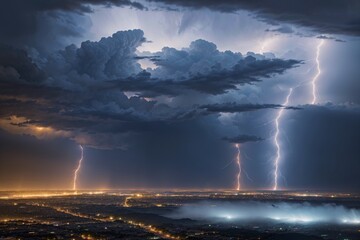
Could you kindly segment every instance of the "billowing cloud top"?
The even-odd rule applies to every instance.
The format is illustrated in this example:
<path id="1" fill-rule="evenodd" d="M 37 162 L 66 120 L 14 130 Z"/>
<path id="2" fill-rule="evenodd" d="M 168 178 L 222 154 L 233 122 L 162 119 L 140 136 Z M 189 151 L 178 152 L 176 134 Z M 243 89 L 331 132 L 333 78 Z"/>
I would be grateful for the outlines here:
<path id="1" fill-rule="evenodd" d="M 113 136 L 97 145 L 95 140 L 99 134 L 107 138 L 104 134 L 112 135 L 148 131 L 152 125 L 165 124 L 175 121 L 189 120 L 206 116 L 203 112 L 204 107 L 210 113 L 215 111 L 216 106 L 205 106 L 199 107 L 195 104 L 190 108 L 175 107 L 165 103 L 145 100 L 143 96 L 181 96 L 185 94 L 193 95 L 197 92 L 210 95 L 222 94 L 241 85 L 256 82 L 297 66 L 301 61 L 272 58 L 268 59 L 262 55 L 249 53 L 245 55 L 228 51 L 222 52 L 218 50 L 215 44 L 202 40 L 193 41 L 189 47 L 181 50 L 166 47 L 160 52 L 153 53 L 156 68 L 145 70 L 141 69 L 136 53 L 137 48 L 146 41 L 143 31 L 139 30 L 119 31 L 119 32 L 95 42 L 85 41 L 78 47 L 70 45 L 35 62 L 26 52 L 11 47 L 3 46 L 4 51 L 0 53 L 2 96 L 3 95 L 1 116 L 8 119 L 8 123 L 15 124 L 10 120 L 16 117 L 24 118 L 23 122 L 17 123 L 24 127 L 33 128 L 39 125 L 52 128 L 56 131 L 66 131 L 69 136 L 81 143 L 96 146 L 117 146 L 124 147 L 124 143 L 113 141 Z M 237 106 L 237 111 L 249 111 L 266 108 L 282 107 L 278 105 L 250 105 Z M 124 93 L 131 91 L 142 97 L 126 97 Z M 21 86 L 22 92 L 14 91 Z"/>

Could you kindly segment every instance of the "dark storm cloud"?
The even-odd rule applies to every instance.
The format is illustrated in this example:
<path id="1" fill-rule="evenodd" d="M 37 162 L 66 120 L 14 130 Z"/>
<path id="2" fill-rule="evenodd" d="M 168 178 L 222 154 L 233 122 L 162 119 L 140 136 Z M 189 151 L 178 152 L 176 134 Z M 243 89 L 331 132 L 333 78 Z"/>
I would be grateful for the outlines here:
<path id="1" fill-rule="evenodd" d="M 100 106 L 99 102 L 109 101 L 107 104 L 113 104 L 113 109 L 127 101 L 127 97 L 121 92 L 113 93 L 112 89 L 107 89 L 107 92 L 99 91 L 102 80 L 115 77 L 126 77 L 141 70 L 140 66 L 134 58 L 136 48 L 144 41 L 143 32 L 139 30 L 114 33 L 111 37 L 101 39 L 99 42 L 92 42 L 88 41 L 83 43 L 80 48 L 70 45 L 64 49 L 47 56 L 45 63 L 40 66 L 35 63 L 24 50 L 20 50 L 9 46 L 0 46 L 0 81 L 1 87 L 0 91 L 3 97 L 10 97 L 26 99 L 34 99 L 38 102 L 56 107 L 64 113 L 77 106 L 83 107 L 84 103 L 94 104 Z M 110 107 L 102 103 L 102 107 Z M 135 104 L 135 101 L 128 101 L 131 102 Z"/>
<path id="2" fill-rule="evenodd" d="M 200 116 L 195 109 L 170 108 L 169 106 L 162 104 L 155 105 L 154 101 L 149 102 L 139 97 L 131 97 L 129 100 L 121 91 L 92 92 L 57 91 L 55 89 L 50 93 L 51 88 L 47 87 L 42 87 L 30 88 L 23 90 L 14 96 L 14 91 L 9 91 L 0 90 L 2 97 L 0 100 L 0 118 L 11 120 L 12 116 L 24 117 L 25 121 L 17 122 L 8 121 L 10 125 L 21 127 L 18 131 L 22 132 L 22 128 L 31 128 L 35 126 L 50 127 L 57 131 L 64 131 L 69 138 L 74 139 L 78 136 L 86 135 L 87 140 L 78 142 L 97 148 L 120 148 L 127 145 L 121 137 L 123 134 L 143 134 L 146 132 L 151 132 L 164 131 L 169 124 L 176 124 L 181 121 L 186 121 L 194 119 Z M 19 87 L 23 89 L 24 85 L 17 85 Z M 1 126 L 6 129 L 6 124 Z"/>
<path id="3" fill-rule="evenodd" d="M 293 60 L 287 60 L 275 58 L 270 59 L 260 54 L 248 53 L 244 56 L 240 53 L 229 51 L 220 52 L 214 43 L 199 39 L 191 43 L 189 47 L 181 50 L 167 47 L 163 48 L 161 52 L 153 53 L 156 58 L 154 62 L 157 68 L 148 72 L 144 71 L 127 79 L 112 81 L 112 84 L 124 91 L 140 92 L 140 96 L 152 97 L 161 95 L 176 96 L 182 94 L 187 90 L 191 90 L 207 94 L 216 95 L 225 93 L 229 90 L 233 89 L 237 89 L 238 85 L 258 83 L 264 78 L 269 78 L 276 74 L 282 74 L 287 70 L 298 66 L 303 61 Z"/>
<path id="4" fill-rule="evenodd" d="M 201 39 L 191 42 L 190 47 L 179 50 L 172 48 L 163 48 L 161 52 L 157 52 L 158 59 L 154 64 L 158 67 L 151 73 L 156 77 L 168 79 L 170 77 L 176 80 L 176 85 L 201 92 L 211 94 L 221 94 L 231 89 L 236 89 L 236 85 L 249 84 L 260 81 L 261 78 L 267 78 L 275 74 L 281 74 L 285 71 L 299 65 L 302 61 L 292 60 L 285 60 L 276 58 L 272 59 L 268 59 L 261 55 L 257 55 L 249 53 L 244 56 L 240 53 L 229 51 L 220 52 L 215 44 Z"/>
<path id="5" fill-rule="evenodd" d="M 231 143 L 236 143 L 240 144 L 250 142 L 257 142 L 262 141 L 265 139 L 256 136 L 248 135 L 237 135 L 239 136 L 231 137 L 225 137 L 222 139 Z"/>
<path id="6" fill-rule="evenodd" d="M 325 35 L 321 35 L 316 37 L 319 39 L 334 40 L 334 41 L 341 42 L 347 42 L 341 39 L 336 38 L 327 36 Z"/>
<path id="7" fill-rule="evenodd" d="M 125 80 L 111 81 L 112 85 L 118 86 L 121 90 L 126 91 L 141 92 L 140 96 L 151 97 L 162 95 L 176 96 L 188 90 L 192 90 L 207 94 L 216 95 L 225 93 L 229 90 L 238 88 L 237 85 L 250 84 L 260 82 L 262 78 L 269 78 L 273 75 L 277 74 L 281 74 L 287 70 L 297 66 L 302 61 L 292 60 L 272 59 L 256 60 L 253 56 L 249 56 L 242 60 L 241 60 L 229 69 L 223 68 L 221 67 L 220 63 L 215 64 L 208 72 L 192 74 L 187 78 L 183 76 L 181 80 L 169 79 L 162 80 L 155 78 L 151 78 L 151 74 L 147 72 L 143 72 L 135 76 Z M 162 72 L 161 76 L 167 77 L 168 75 Z M 156 60 L 160 62 L 165 60 Z"/>
<path id="8" fill-rule="evenodd" d="M 217 112 L 232 113 L 243 112 L 254 111 L 264 109 L 275 109 L 282 108 L 296 110 L 300 109 L 301 108 L 293 107 L 285 107 L 281 105 L 277 104 L 247 104 L 227 103 L 223 103 L 221 104 L 204 105 L 199 108 L 205 109 L 210 112 Z"/>
<path id="9" fill-rule="evenodd" d="M 0 6 L 0 43 L 3 43 L 21 48 L 31 49 L 34 56 L 40 53 L 52 52 L 55 49 L 59 49 L 70 43 L 70 41 L 82 36 L 91 24 L 91 20 L 84 14 L 92 12 L 92 5 L 100 5 L 108 7 L 115 6 L 128 6 L 143 10 L 145 9 L 140 3 L 127 0 L 64 0 L 53 0 L 49 1 L 45 0 L 37 0 L 33 1 L 21 0 L 12 0 L 10 1 L 1 1 Z"/>
<path id="10" fill-rule="evenodd" d="M 294 31 L 292 27 L 288 26 L 283 26 L 273 29 L 268 29 L 265 31 L 270 32 L 276 32 L 283 33 L 287 34 L 294 33 Z"/>
<path id="11" fill-rule="evenodd" d="M 231 181 L 223 176 L 236 176 L 230 168 L 221 173 L 222 159 L 234 159 L 234 147 L 227 142 L 241 143 L 262 140 L 257 137 L 246 135 L 222 138 L 240 132 L 262 136 L 266 134 L 253 126 L 263 122 L 254 118 L 254 114 L 263 120 L 264 116 L 253 111 L 264 109 L 280 109 L 284 107 L 277 104 L 259 104 L 221 103 L 229 100 L 228 96 L 216 96 L 237 88 L 242 95 L 242 85 L 256 83 L 283 73 L 299 65 L 301 61 L 275 58 L 275 56 L 250 53 L 243 54 L 230 51 L 219 51 L 216 44 L 198 39 L 182 50 L 166 47 L 153 55 L 137 56 L 136 49 L 146 41 L 142 30 L 122 31 L 97 41 L 85 41 L 79 46 L 71 44 L 84 35 L 91 24 L 88 14 L 92 11 L 92 5 L 111 6 L 127 6 L 141 10 L 145 8 L 136 2 L 123 0 L 105 1 L 88 0 L 78 1 L 25 1 L 15 0 L 0 3 L 0 63 L 0 180 L 1 184 L 23 177 L 26 181 L 41 175 L 33 184 L 53 182 L 71 178 L 79 153 L 76 144 L 83 144 L 86 148 L 86 166 L 83 173 L 89 177 L 89 183 L 110 176 L 114 187 L 136 184 L 143 187 L 147 184 L 154 187 L 178 185 L 184 187 L 218 187 L 231 186 Z M 332 172 L 337 171 L 338 162 L 335 158 L 354 163 L 353 167 L 341 165 L 342 169 L 350 172 L 351 179 L 341 174 L 342 183 L 336 186 L 348 186 L 352 179 L 358 180 L 358 141 L 358 116 L 326 106 L 324 111 L 318 107 L 305 106 L 306 116 L 296 113 L 297 128 L 290 130 L 294 143 L 302 148 L 296 149 L 296 160 L 300 170 L 297 178 L 301 179 L 317 160 L 322 163 L 308 177 L 316 180 L 324 165 L 329 164 Z M 339 14 L 331 10 L 339 3 L 331 2 L 324 11 L 318 10 L 323 1 L 313 3 L 316 14 L 304 14 L 306 4 L 268 1 L 259 7 L 259 2 L 226 1 L 220 2 L 208 1 L 208 8 L 229 12 L 244 9 L 249 10 L 265 21 L 279 21 L 311 27 L 321 32 L 342 33 L 356 35 L 354 28 L 358 23 L 344 25 L 345 21 L 351 20 L 356 7 L 350 8 L 348 17 L 342 17 L 344 7 L 339 7 Z M 267 160 L 273 157 L 268 145 L 263 150 L 255 149 L 257 161 L 252 161 L 253 170 L 263 168 L 264 154 Z M 137 61 L 142 59 L 150 59 L 157 68 L 143 71 Z M 231 115 L 232 119 L 225 124 L 219 118 L 219 112 L 240 113 Z M 183 1 L 186 6 L 203 7 L 203 1 Z M 324 156 L 313 154 L 313 146 L 327 151 Z M 275 26 L 274 31 L 291 33 L 291 29 Z M 304 186 L 300 180 L 290 179 L 291 186 Z M 324 183 L 317 186 L 325 186 L 331 173 L 324 172 Z M 326 10 L 335 16 L 328 22 Z M 140 96 L 129 97 L 131 93 L 123 92 L 135 92 Z M 91 175 L 88 171 L 86 167 L 95 169 Z M 325 140 L 329 140 L 331 146 L 329 150 Z M 1 128 L 14 134 L 2 133 Z M 104 175 L 98 175 L 98 170 L 103 171 Z M 195 99 L 201 98 L 201 106 Z M 142 97 L 157 97 L 148 100 Z M 339 21 L 338 25 L 334 24 L 335 19 Z M 312 118 L 319 113 L 321 117 Z M 293 106 L 286 109 L 298 109 Z M 61 175 L 57 180 L 52 179 Z"/>
<path id="12" fill-rule="evenodd" d="M 68 11 L 92 12 L 91 5 L 101 5 L 107 7 L 116 6 L 120 7 L 127 6 L 133 7 L 137 9 L 142 10 L 146 9 L 142 4 L 136 1 L 124 0 L 54 0 L 50 1 L 46 0 L 34 0 L 35 4 L 31 5 L 40 10 L 59 10 L 57 9 Z M 26 2 L 26 0 L 20 0 L 20 2 Z"/>
<path id="13" fill-rule="evenodd" d="M 53 91 L 54 97 L 44 94 L 37 97 L 29 95 L 51 90 L 52 89 L 47 87 L 43 88 L 40 87 L 41 90 L 28 94 L 33 90 L 29 88 L 22 94 L 17 95 L 12 98 L 2 92 L 3 99 L 0 100 L 1 109 L 0 114 L 1 117 L 9 117 L 13 115 L 20 115 L 32 119 L 32 121 L 26 123 L 38 123 L 42 125 L 51 126 L 59 129 L 70 130 L 82 129 L 85 131 L 91 131 L 95 128 L 101 130 L 98 125 L 101 123 L 107 123 L 111 126 L 117 124 L 122 123 L 131 122 L 133 127 L 137 124 L 143 124 L 154 121 L 156 115 L 152 116 L 148 113 L 156 111 L 154 108 L 154 102 L 148 102 L 137 97 L 128 98 L 120 92 L 106 92 L 107 96 L 103 93 L 101 94 L 93 92 L 89 92 L 85 94 L 78 92 L 62 91 L 55 97 L 56 91 Z M 113 131 L 116 132 L 119 127 L 115 127 Z M 128 131 L 132 129 L 131 127 L 123 130 Z M 102 125 L 107 129 L 110 126 Z M 93 97 L 89 96 L 93 93 Z"/>
<path id="14" fill-rule="evenodd" d="M 15 116 L 25 117 L 25 121 L 21 123 L 11 122 L 10 125 L 25 128 L 30 128 L 38 125 L 52 128 L 57 131 L 64 131 L 69 138 L 73 139 L 85 135 L 80 142 L 99 148 L 123 147 L 127 144 L 124 138 L 133 138 L 133 135 L 166 130 L 171 125 L 175 126 L 182 122 L 195 121 L 200 118 L 210 118 L 209 114 L 216 112 L 193 105 L 189 107 L 173 106 L 169 104 L 146 100 L 142 97 L 157 97 L 168 96 L 177 97 L 187 94 L 196 95 L 200 93 L 210 95 L 222 94 L 243 84 L 252 84 L 294 67 L 302 62 L 294 60 L 269 59 L 262 55 L 250 53 L 244 55 L 228 51 L 222 52 L 218 50 L 215 44 L 202 40 L 193 41 L 189 47 L 181 50 L 165 47 L 162 51 L 145 57 L 153 59 L 157 68 L 153 70 L 143 71 L 137 61 L 136 49 L 146 40 L 142 30 L 119 31 L 109 37 L 96 41 L 85 41 L 78 47 L 70 45 L 63 49 L 42 57 L 43 62 L 36 62 L 22 50 L 7 46 L 0 55 L 1 96 L 0 103 L 1 107 L 0 116 L 4 118 Z M 140 96 L 127 97 L 123 92 L 136 92 Z M 253 111 L 254 107 L 249 107 L 241 111 Z M 262 108 L 276 107 L 268 105 Z"/>
<path id="15" fill-rule="evenodd" d="M 124 78 L 141 71 L 140 65 L 136 61 L 135 49 L 140 46 L 145 40 L 143 31 L 139 30 L 130 30 L 128 31 L 121 31 L 114 33 L 111 37 L 103 38 L 99 41 L 95 42 L 88 41 L 82 42 L 81 46 L 78 49 L 75 45 L 71 45 L 62 50 L 57 52 L 49 56 L 45 65 L 44 69 L 55 81 L 59 82 L 72 83 L 76 84 L 76 81 L 81 84 L 89 84 L 90 80 L 97 81 L 107 79 L 120 78 Z"/>
<path id="16" fill-rule="evenodd" d="M 156 77 L 165 78 L 172 78 L 178 80 L 191 77 L 198 74 L 205 74 L 217 67 L 217 70 L 224 69 L 229 69 L 241 60 L 243 60 L 243 55 L 238 52 L 226 51 L 222 52 L 218 50 L 215 44 L 202 39 L 198 39 L 190 43 L 189 47 L 180 50 L 168 47 L 164 47 L 160 52 L 156 52 L 154 55 L 158 56 L 158 60 L 153 63 L 158 67 L 151 73 Z"/>
<path id="17" fill-rule="evenodd" d="M 261 81 L 260 78 L 269 78 L 274 75 L 284 73 L 285 71 L 294 67 L 301 63 L 301 61 L 293 60 L 271 59 L 257 60 L 251 56 L 247 56 L 245 59 L 241 60 L 230 69 L 216 69 L 217 65 L 207 74 L 197 74 L 193 76 L 189 80 L 181 83 L 186 87 L 201 92 L 208 93 L 216 95 L 225 93 L 231 89 L 237 89 L 236 85 L 249 84 Z"/>
<path id="18" fill-rule="evenodd" d="M 52 1 L 44 0 L 34 0 L 30 2 L 26 0 L 13 0 L 11 1 L 7 1 L 7 3 L 4 3 L 4 7 L 16 6 L 21 10 L 41 11 L 58 10 L 70 11 L 89 12 L 93 12 L 91 5 L 102 5 L 107 7 L 116 6 L 131 6 L 140 9 L 144 9 L 144 7 L 139 3 L 135 1 L 125 0 L 50 0 Z M 21 9 L 19 8 L 25 7 L 27 9 Z"/>
<path id="19" fill-rule="evenodd" d="M 211 112 L 199 107 L 195 102 L 188 106 L 167 101 L 152 100 L 137 96 L 127 97 L 123 91 L 138 92 L 142 96 L 150 96 L 180 98 L 186 94 L 196 96 L 200 93 L 208 95 L 220 94 L 244 84 L 252 84 L 295 67 L 301 61 L 276 59 L 268 59 L 263 56 L 250 53 L 245 55 L 228 51 L 222 52 L 218 50 L 215 44 L 202 40 L 195 41 L 188 48 L 181 50 L 166 47 L 160 52 L 148 57 L 156 64 L 156 69 L 143 71 L 137 62 L 141 57 L 136 56 L 136 49 L 146 40 L 141 30 L 117 32 L 111 36 L 94 42 L 86 41 L 79 46 L 71 45 L 49 54 L 38 55 L 11 47 L 5 47 L 0 56 L 0 120 L 1 128 L 17 136 L 20 142 L 23 135 L 31 135 L 30 140 L 35 150 L 44 140 L 53 139 L 47 143 L 55 147 L 58 143 L 59 152 L 68 146 L 62 142 L 82 144 L 96 153 L 110 159 L 109 166 L 119 166 L 129 171 L 121 177 L 113 176 L 115 183 L 126 182 L 143 185 L 147 181 L 152 186 L 161 186 L 171 173 L 174 182 L 181 182 L 183 186 L 192 186 L 194 179 L 199 182 L 198 186 L 222 186 L 228 184 L 220 181 L 224 175 L 216 170 L 222 164 L 217 161 L 222 158 L 231 159 L 231 148 L 221 137 L 230 135 L 229 127 L 220 125 L 216 112 Z M 50 158 L 55 166 L 61 164 L 59 158 L 49 154 L 38 155 L 37 149 L 30 161 L 46 167 Z M 15 145 L 4 139 L 3 149 L 9 149 L 7 157 L 14 153 L 19 163 L 25 161 L 24 155 L 18 156 L 11 150 Z M 205 163 L 211 171 L 207 174 L 197 175 L 198 171 Z M 73 169 L 73 161 L 78 159 L 77 154 L 75 158 L 68 157 L 72 162 L 66 163 L 66 168 Z M 30 154 L 25 144 L 18 143 L 19 150 L 24 148 L 24 153 Z M 40 167 L 33 170 L 34 176 L 43 170 Z M 174 174 L 173 166 L 185 174 Z M 12 169 L 4 161 L 4 169 Z M 111 175 L 111 169 L 107 169 L 106 175 Z M 139 172 L 142 177 L 133 179 Z M 140 170 L 137 164 L 145 167 Z M 27 179 L 32 176 L 23 174 Z M 197 150 L 192 152 L 194 145 Z M 119 156 L 124 158 L 119 162 Z M 56 175 L 56 170 L 50 171 Z M 214 182 L 208 182 L 208 177 Z M 169 174 L 164 173 L 164 168 Z M 8 151 L 2 150 L 4 154 Z"/>
<path id="20" fill-rule="evenodd" d="M 134 59 L 138 60 L 147 59 L 152 60 L 150 61 L 154 62 L 158 61 L 159 56 L 145 56 L 141 55 L 143 56 L 135 56 Z M 147 40 L 146 42 L 148 42 Z"/>
<path id="21" fill-rule="evenodd" d="M 178 84 L 172 80 L 159 80 L 150 78 L 150 73 L 144 72 L 134 77 L 131 77 L 125 80 L 109 81 L 109 88 L 117 87 L 123 91 L 127 91 L 139 93 L 140 96 L 145 97 L 155 97 L 164 95 L 167 96 L 176 96 L 183 92 L 182 85 Z M 140 75 L 148 75 L 148 77 L 144 78 Z"/>
<path id="22" fill-rule="evenodd" d="M 45 79 L 45 73 L 41 70 L 37 66 L 28 55 L 26 51 L 17 49 L 10 46 L 2 45 L 0 43 L 0 81 L 15 81 L 19 80 L 33 82 L 40 82 Z"/>
<path id="23" fill-rule="evenodd" d="M 222 1 L 210 0 L 201 0 L 197 1 L 187 0 L 151 0 L 151 1 L 198 9 L 203 8 L 208 8 L 215 11 L 230 12 L 235 12 L 238 10 L 245 10 L 252 11 L 256 17 L 271 24 L 277 24 L 283 22 L 311 28 L 318 32 L 327 33 L 353 35 L 358 36 L 360 33 L 360 2 L 356 0 L 346 0 L 342 1 L 334 0 L 320 0 L 316 1 L 308 0 L 301 1 L 275 0 L 262 1 L 258 0 L 249 1 L 243 0 L 226 0 Z"/>

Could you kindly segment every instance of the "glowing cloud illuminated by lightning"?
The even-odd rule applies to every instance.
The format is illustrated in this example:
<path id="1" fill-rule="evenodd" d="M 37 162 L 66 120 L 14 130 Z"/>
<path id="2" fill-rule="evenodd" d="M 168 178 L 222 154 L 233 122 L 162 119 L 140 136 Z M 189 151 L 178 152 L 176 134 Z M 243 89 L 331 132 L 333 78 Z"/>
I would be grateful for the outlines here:
<path id="1" fill-rule="evenodd" d="M 281 118 L 283 114 L 284 108 L 281 108 L 278 112 L 277 116 L 275 120 L 275 125 L 276 131 L 274 137 L 274 141 L 276 148 L 276 155 L 274 163 L 275 167 L 274 174 L 274 185 L 273 190 L 278 190 L 278 178 L 280 174 L 279 173 L 279 162 L 281 158 L 281 147 L 279 141 L 279 136 L 280 132 L 279 123 Z M 290 96 L 292 95 L 293 89 L 291 88 L 290 87 L 289 92 L 284 103 L 283 104 L 284 107 L 288 106 Z"/>
<path id="2" fill-rule="evenodd" d="M 315 76 L 313 78 L 311 83 L 312 85 L 312 96 L 313 96 L 311 104 L 315 104 L 317 100 L 316 92 L 317 94 L 316 82 L 319 77 L 321 74 L 320 62 L 319 60 L 321 47 L 324 43 L 324 41 L 322 38 L 321 40 L 317 47 L 316 56 L 317 72 Z"/>
<path id="3" fill-rule="evenodd" d="M 81 151 L 81 158 L 79 160 L 78 165 L 74 172 L 73 186 L 73 190 L 77 190 L 77 182 L 78 174 L 81 168 L 83 159 L 83 147 L 80 145 L 79 144 Z"/>

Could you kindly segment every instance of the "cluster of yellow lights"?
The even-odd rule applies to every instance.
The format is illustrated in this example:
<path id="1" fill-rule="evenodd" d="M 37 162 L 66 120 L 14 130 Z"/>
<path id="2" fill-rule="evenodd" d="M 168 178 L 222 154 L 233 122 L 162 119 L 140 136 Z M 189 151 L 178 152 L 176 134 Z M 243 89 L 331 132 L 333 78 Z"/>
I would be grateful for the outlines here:
<path id="1" fill-rule="evenodd" d="M 5 196 L 0 196 L 0 199 L 25 199 L 42 198 L 61 197 L 67 196 L 84 195 L 96 195 L 103 194 L 106 192 L 100 191 L 91 191 L 89 192 L 62 192 L 50 193 L 52 192 L 44 193 L 24 193 L 16 194 Z"/>
<path id="2" fill-rule="evenodd" d="M 99 239 L 97 238 L 92 237 L 90 234 L 82 234 L 81 237 L 83 239 L 90 240 L 95 239 Z"/>
<path id="3" fill-rule="evenodd" d="M 131 207 L 129 199 L 130 200 L 134 198 L 141 198 L 145 197 L 141 194 L 135 194 L 131 196 L 127 196 L 124 201 L 123 206 L 126 207 Z"/>
<path id="4" fill-rule="evenodd" d="M 119 220 L 130 225 L 137 227 L 139 227 L 147 231 L 166 239 L 181 239 L 180 237 L 176 236 L 173 235 L 165 231 L 151 225 L 145 224 L 143 223 L 125 219 L 120 217 L 116 218 L 112 216 L 110 216 L 106 218 L 102 218 L 101 219 L 100 214 L 95 215 L 98 217 L 95 217 L 71 211 L 71 210 L 53 206 L 42 204 L 33 204 L 33 205 L 50 208 L 62 213 L 68 214 L 73 216 L 102 222 L 114 222 L 118 220 Z M 86 235 L 84 235 L 84 237 L 89 237 Z"/>

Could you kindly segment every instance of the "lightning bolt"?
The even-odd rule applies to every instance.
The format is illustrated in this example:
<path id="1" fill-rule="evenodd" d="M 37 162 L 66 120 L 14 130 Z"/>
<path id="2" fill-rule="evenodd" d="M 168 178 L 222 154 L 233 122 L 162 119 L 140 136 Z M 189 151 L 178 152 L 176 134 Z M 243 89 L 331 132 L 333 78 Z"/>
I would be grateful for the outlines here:
<path id="1" fill-rule="evenodd" d="M 274 136 L 274 141 L 276 148 L 276 157 L 274 163 L 275 167 L 274 174 L 274 185 L 273 190 L 278 190 L 278 178 L 280 174 L 279 173 L 279 162 L 281 158 L 281 146 L 279 142 L 279 136 L 280 132 L 279 123 L 281 118 L 283 114 L 284 108 L 281 108 L 278 112 L 278 114 L 275 120 L 275 124 L 276 132 Z M 316 82 L 320 75 L 321 75 L 320 60 L 319 61 L 321 47 L 324 43 L 324 41 L 322 38 L 321 40 L 317 46 L 316 55 L 317 74 L 314 76 L 311 82 L 312 86 L 312 95 L 313 97 L 311 103 L 312 105 L 316 103 L 317 98 L 316 93 Z M 292 94 L 293 90 L 291 87 L 284 103 L 283 104 L 284 107 L 288 106 L 289 100 Z M 303 82 L 299 84 L 293 89 L 295 89 L 299 87 L 303 84 Z"/>
<path id="2" fill-rule="evenodd" d="M 83 148 L 80 144 L 79 146 L 81 150 L 81 158 L 79 160 L 78 165 L 74 172 L 73 185 L 73 190 L 77 190 L 77 180 L 79 171 L 80 171 L 83 159 Z"/>
<path id="3" fill-rule="evenodd" d="M 316 82 L 319 77 L 321 74 L 320 62 L 319 59 L 321 47 L 324 43 L 324 39 L 321 39 L 321 40 L 317 47 L 316 56 L 317 72 L 315 76 L 313 78 L 311 84 L 312 82 L 312 92 L 313 98 L 311 103 L 312 105 L 316 103 L 317 98 L 316 93 Z"/>
<path id="4" fill-rule="evenodd" d="M 274 176 L 274 185 L 273 190 L 278 190 L 278 178 L 280 174 L 279 173 L 279 162 L 281 158 L 281 146 L 279 142 L 279 136 L 280 132 L 279 123 L 281 118 L 283 114 L 284 108 L 281 108 L 279 111 L 277 116 L 275 120 L 275 124 L 276 132 L 274 136 L 274 141 L 276 148 L 276 156 L 274 164 L 275 165 Z M 312 86 L 312 92 L 313 98 L 311 104 L 315 104 L 317 99 L 316 92 L 316 82 L 319 77 L 321 74 L 320 62 L 319 60 L 321 47 L 324 43 L 324 42 L 323 38 L 319 43 L 317 47 L 316 56 L 317 72 L 315 76 L 313 78 L 311 82 Z M 289 92 L 283 105 L 285 107 L 287 106 L 289 102 L 289 98 L 291 97 L 293 90 L 294 89 L 290 87 Z M 302 83 L 299 84 L 299 85 L 294 88 L 296 88 L 302 85 Z"/>
<path id="5" fill-rule="evenodd" d="M 276 148 L 276 156 L 274 164 L 275 165 L 274 176 L 274 185 L 273 190 L 278 190 L 278 178 L 280 174 L 279 173 L 279 162 L 281 158 L 281 147 L 279 141 L 279 136 L 280 132 L 279 123 L 281 118 L 283 114 L 284 108 L 281 108 L 278 112 L 278 114 L 275 120 L 276 133 L 275 133 L 274 137 L 274 141 Z M 293 89 L 294 88 L 290 88 L 289 91 L 289 92 L 283 105 L 285 107 L 288 105 L 290 96 L 292 95 Z"/>
<path id="6" fill-rule="evenodd" d="M 236 190 L 239 191 L 241 187 L 240 181 L 241 177 L 241 170 L 240 155 L 240 144 L 235 144 L 236 149 L 237 147 L 236 163 L 238 167 L 237 181 Z"/>

